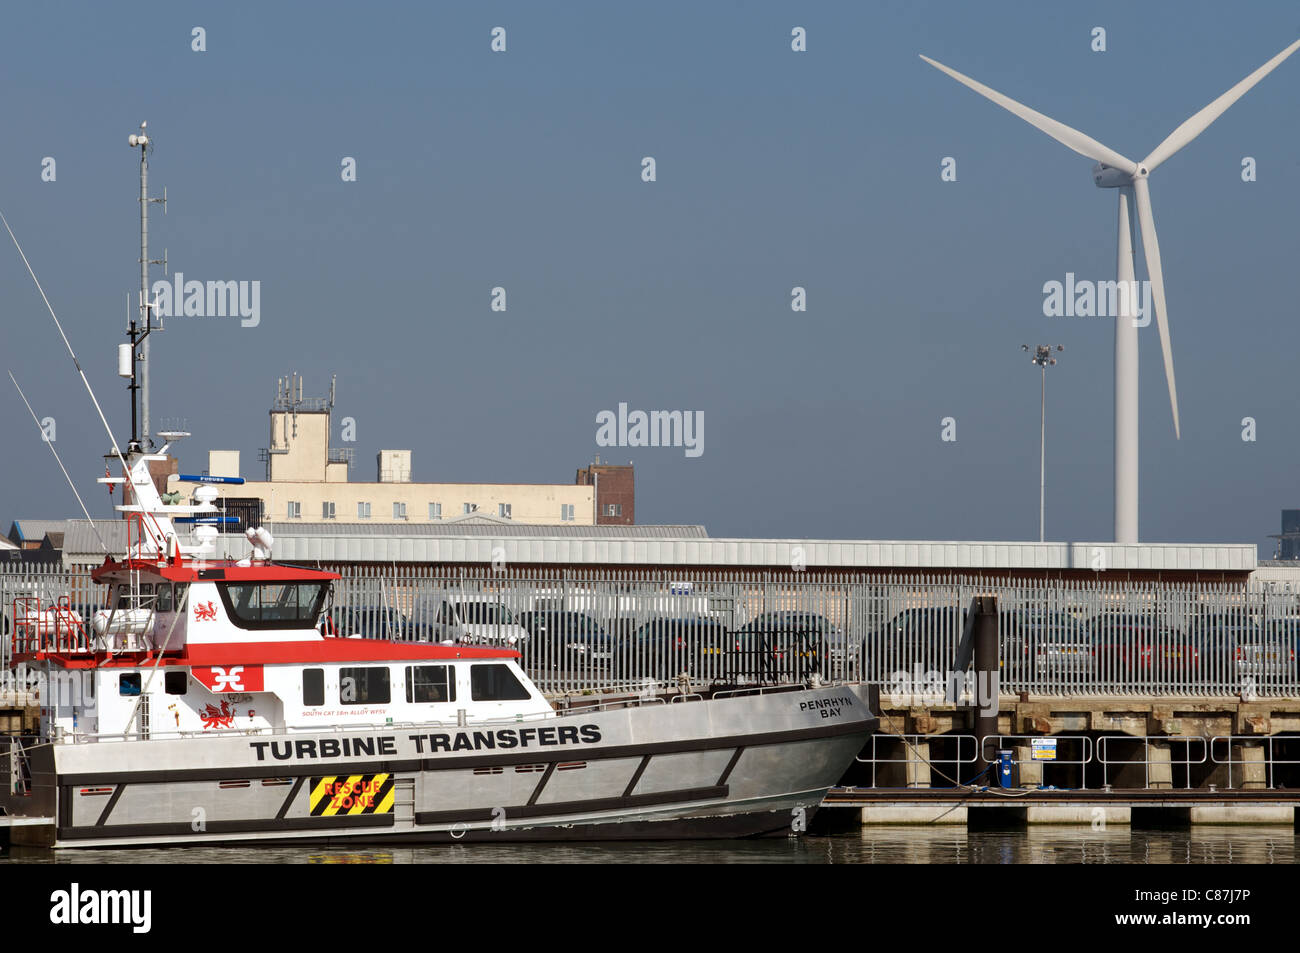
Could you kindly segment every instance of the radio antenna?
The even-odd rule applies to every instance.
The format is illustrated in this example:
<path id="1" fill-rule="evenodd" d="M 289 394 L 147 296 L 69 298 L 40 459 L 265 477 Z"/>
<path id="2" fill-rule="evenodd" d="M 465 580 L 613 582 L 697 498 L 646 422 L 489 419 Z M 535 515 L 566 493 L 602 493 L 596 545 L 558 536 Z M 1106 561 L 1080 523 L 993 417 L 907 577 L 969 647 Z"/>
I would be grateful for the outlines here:
<path id="1" fill-rule="evenodd" d="M 163 198 L 150 198 L 148 194 L 148 155 L 155 143 L 146 133 L 147 122 L 141 122 L 139 133 L 128 136 L 128 146 L 140 149 L 140 285 L 139 300 L 140 318 L 138 326 L 132 329 L 131 337 L 133 361 L 132 366 L 133 409 L 135 405 L 135 390 L 139 390 L 140 432 L 139 437 L 142 449 L 147 452 L 153 449 L 150 405 L 149 338 L 152 331 L 162 330 L 162 324 L 153 325 L 156 307 L 149 297 L 149 265 L 161 264 L 166 272 L 166 251 L 163 260 L 150 260 L 148 250 L 149 204 L 161 203 L 166 211 L 166 190 Z M 137 439 L 133 425 L 132 440 Z"/>
<path id="2" fill-rule="evenodd" d="M 75 486 L 54 445 L 54 441 L 46 437 L 40 422 L 13 374 L 10 369 L 9 376 L 37 426 L 42 432 L 43 440 L 50 448 L 72 491 L 106 554 L 110 551 L 95 523 Z"/>

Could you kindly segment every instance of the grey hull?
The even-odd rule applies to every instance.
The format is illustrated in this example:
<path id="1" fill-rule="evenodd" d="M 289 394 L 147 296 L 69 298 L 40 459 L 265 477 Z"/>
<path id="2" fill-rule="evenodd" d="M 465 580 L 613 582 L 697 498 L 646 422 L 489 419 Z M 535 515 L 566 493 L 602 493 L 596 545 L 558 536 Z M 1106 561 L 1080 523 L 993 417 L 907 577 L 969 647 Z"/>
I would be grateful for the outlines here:
<path id="1" fill-rule="evenodd" d="M 751 836 L 804 830 L 828 788 L 839 781 L 876 725 L 859 693 L 842 687 L 560 715 L 540 722 L 466 726 L 409 725 L 350 731 L 66 744 L 52 748 L 52 776 L 37 779 L 36 789 L 53 793 L 46 841 L 63 848 L 212 844 L 321 844 L 434 843 L 450 841 L 623 840 Z"/>

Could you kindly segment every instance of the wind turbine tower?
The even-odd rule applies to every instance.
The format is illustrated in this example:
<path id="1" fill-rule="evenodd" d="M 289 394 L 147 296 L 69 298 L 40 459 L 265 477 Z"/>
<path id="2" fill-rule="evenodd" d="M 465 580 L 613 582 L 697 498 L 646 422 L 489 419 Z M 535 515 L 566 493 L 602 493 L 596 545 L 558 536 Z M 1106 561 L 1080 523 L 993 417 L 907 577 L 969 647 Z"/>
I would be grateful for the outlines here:
<path id="1" fill-rule="evenodd" d="M 1181 434 L 1160 253 L 1150 200 L 1149 176 L 1156 168 L 1196 138 L 1240 98 L 1300 47 L 1299 39 L 1180 125 L 1141 162 L 1133 161 L 1083 133 L 1050 118 L 926 56 L 921 59 L 1025 121 L 1077 153 L 1094 160 L 1093 177 L 1096 187 L 1117 189 L 1118 198 L 1117 313 L 1115 326 L 1114 535 L 1116 543 L 1138 543 L 1138 343 L 1136 315 L 1137 289 L 1134 266 L 1134 218 L 1140 231 L 1160 339 L 1176 438 Z"/>

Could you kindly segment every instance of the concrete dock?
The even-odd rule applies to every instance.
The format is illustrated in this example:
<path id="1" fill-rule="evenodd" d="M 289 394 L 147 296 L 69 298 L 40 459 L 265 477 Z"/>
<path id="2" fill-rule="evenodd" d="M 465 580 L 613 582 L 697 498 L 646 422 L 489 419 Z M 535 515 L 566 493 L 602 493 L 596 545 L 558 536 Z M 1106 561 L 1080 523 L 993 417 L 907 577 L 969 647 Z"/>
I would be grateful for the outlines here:
<path id="1" fill-rule="evenodd" d="M 1015 827 L 1029 825 L 1071 825 L 1103 830 L 1111 826 L 1162 828 L 1201 825 L 1275 825 L 1295 828 L 1300 791 L 1236 791 L 1232 792 L 1131 790 L 1127 791 L 978 790 L 948 789 L 873 789 L 835 788 L 825 798 L 824 808 L 858 810 L 863 825 L 956 825 L 974 827 Z"/>

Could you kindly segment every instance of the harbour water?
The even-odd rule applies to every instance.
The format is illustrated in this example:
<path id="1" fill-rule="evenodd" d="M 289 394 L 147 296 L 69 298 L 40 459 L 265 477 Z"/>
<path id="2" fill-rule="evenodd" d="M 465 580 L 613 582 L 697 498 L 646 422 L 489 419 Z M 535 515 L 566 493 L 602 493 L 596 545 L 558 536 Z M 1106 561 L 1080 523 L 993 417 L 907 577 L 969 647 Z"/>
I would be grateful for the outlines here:
<path id="1" fill-rule="evenodd" d="M 88 851 L 15 848 L 0 851 L 0 863 L 189 864 L 223 863 L 294 864 L 356 863 L 365 864 L 582 864 L 586 863 L 749 864 L 1294 864 L 1300 854 L 1300 836 L 1288 827 L 1198 827 L 1174 831 L 1131 830 L 1122 826 L 1100 831 L 1087 827 L 1044 827 L 1006 832 L 969 831 L 959 828 L 873 827 L 836 835 L 710 842 L 666 842 L 547 844 L 475 844 L 363 849 L 325 849 L 317 847 L 193 848 Z"/>

